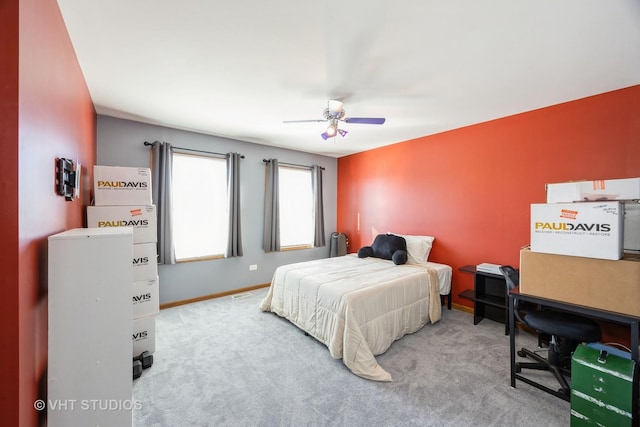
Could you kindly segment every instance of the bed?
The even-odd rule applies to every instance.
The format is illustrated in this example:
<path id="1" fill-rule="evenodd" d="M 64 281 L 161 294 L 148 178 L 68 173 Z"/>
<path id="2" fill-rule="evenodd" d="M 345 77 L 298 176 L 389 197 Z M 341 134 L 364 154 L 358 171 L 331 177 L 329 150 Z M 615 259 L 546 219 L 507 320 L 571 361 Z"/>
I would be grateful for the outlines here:
<path id="1" fill-rule="evenodd" d="M 328 347 L 331 357 L 339 359 L 355 374 L 366 379 L 381 381 L 392 381 L 392 376 L 378 364 L 374 356 L 384 353 L 394 341 L 408 334 L 416 332 L 428 323 L 435 323 L 441 319 L 441 295 L 450 295 L 451 283 L 451 266 L 432 262 L 398 265 L 389 260 L 372 257 L 362 258 L 355 254 L 349 254 L 344 256 L 297 263 L 278 267 L 274 274 L 271 285 L 266 296 L 259 307 L 262 311 L 274 313 L 286 319 Z"/>

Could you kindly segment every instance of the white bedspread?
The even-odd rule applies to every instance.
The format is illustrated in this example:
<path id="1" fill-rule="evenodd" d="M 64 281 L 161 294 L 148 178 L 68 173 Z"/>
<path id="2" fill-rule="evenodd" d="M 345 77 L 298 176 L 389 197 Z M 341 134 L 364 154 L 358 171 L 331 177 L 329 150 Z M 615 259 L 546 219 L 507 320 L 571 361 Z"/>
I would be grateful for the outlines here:
<path id="1" fill-rule="evenodd" d="M 435 323 L 441 318 L 441 306 L 437 270 L 428 266 L 408 265 L 395 265 L 390 261 L 373 258 L 359 258 L 354 253 L 344 256 L 291 264 L 279 267 L 275 272 L 267 295 L 260 305 L 261 311 L 270 311 L 289 320 L 327 346 L 332 357 L 336 359 L 342 358 L 345 365 L 355 374 L 364 378 L 381 381 L 392 381 L 391 375 L 378 365 L 374 356 L 385 352 L 393 342 L 406 334 L 416 332 L 428 322 Z"/>

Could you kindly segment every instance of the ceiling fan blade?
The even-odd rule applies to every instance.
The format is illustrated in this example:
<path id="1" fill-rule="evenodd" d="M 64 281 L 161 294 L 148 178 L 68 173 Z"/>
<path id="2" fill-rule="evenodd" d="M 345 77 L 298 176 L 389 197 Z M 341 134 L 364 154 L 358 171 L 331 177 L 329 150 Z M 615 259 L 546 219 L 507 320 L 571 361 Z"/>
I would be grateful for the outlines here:
<path id="1" fill-rule="evenodd" d="M 348 123 L 365 124 L 381 124 L 385 123 L 385 118 L 376 118 L 356 117 L 352 117 L 350 118 L 346 118 L 344 121 Z"/>
<path id="2" fill-rule="evenodd" d="M 322 119 L 311 119 L 309 120 L 286 120 L 282 122 L 285 123 L 298 123 L 315 122 L 325 122 L 328 120 Z"/>

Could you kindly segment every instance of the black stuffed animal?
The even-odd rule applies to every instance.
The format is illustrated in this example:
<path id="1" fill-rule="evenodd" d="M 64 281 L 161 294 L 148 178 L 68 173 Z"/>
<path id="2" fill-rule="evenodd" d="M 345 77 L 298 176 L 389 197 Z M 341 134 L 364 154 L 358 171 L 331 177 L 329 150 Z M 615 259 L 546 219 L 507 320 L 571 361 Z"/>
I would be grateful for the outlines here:
<path id="1" fill-rule="evenodd" d="M 376 236 L 372 245 L 360 248 L 358 252 L 358 257 L 363 258 L 370 257 L 374 257 L 393 261 L 397 265 L 406 264 L 408 257 L 407 252 L 406 241 L 403 237 L 391 234 L 381 234 Z"/>

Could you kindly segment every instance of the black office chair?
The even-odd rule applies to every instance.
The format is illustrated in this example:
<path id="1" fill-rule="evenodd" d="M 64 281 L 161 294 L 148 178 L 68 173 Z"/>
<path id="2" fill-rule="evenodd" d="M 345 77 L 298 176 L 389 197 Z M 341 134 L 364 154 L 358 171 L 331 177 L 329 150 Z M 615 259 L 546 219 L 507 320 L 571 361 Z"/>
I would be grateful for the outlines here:
<path id="1" fill-rule="evenodd" d="M 541 370 L 549 370 L 555 377 L 562 387 L 557 391 L 569 398 L 570 394 L 570 388 L 564 375 L 569 373 L 572 353 L 580 342 L 594 342 L 599 340 L 601 336 L 601 330 L 598 324 L 589 318 L 571 313 L 547 309 L 535 311 L 528 311 L 523 317 L 518 307 L 517 298 L 514 302 L 514 315 L 519 322 L 535 330 L 540 334 L 548 334 L 551 338 L 547 359 L 532 351 L 523 348 L 516 353 L 521 357 L 529 357 L 536 362 L 516 362 L 516 372 L 521 372 L 521 368 Z M 500 270 L 505 278 L 508 292 L 519 285 L 519 272 L 511 266 L 501 266 Z"/>

